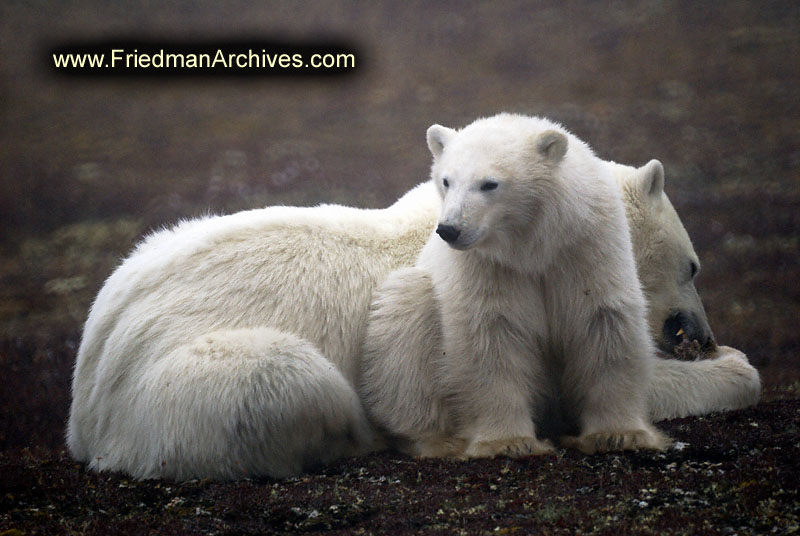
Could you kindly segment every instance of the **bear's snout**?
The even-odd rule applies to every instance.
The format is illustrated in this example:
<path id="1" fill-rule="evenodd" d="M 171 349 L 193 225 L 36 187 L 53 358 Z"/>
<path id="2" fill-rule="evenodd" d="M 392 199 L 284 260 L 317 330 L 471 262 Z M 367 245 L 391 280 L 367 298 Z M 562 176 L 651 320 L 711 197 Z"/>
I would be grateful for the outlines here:
<path id="1" fill-rule="evenodd" d="M 450 244 L 454 243 L 457 240 L 461 233 L 459 229 L 453 226 L 449 225 L 439 224 L 435 232 L 445 241 Z"/>
<path id="2" fill-rule="evenodd" d="M 668 353 L 673 353 L 675 347 L 679 345 L 684 339 L 690 341 L 696 340 L 704 350 L 711 350 L 715 345 L 714 337 L 706 323 L 701 321 L 697 314 L 693 312 L 682 310 L 673 310 L 664 323 L 662 329 L 662 336 L 658 346 Z"/>

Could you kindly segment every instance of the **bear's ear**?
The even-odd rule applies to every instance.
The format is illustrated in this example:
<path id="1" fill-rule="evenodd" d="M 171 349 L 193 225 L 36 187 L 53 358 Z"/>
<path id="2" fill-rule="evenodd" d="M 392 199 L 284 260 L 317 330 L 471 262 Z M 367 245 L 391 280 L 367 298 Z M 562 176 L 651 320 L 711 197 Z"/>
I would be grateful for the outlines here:
<path id="1" fill-rule="evenodd" d="M 441 154 L 446 144 L 455 133 L 455 130 L 435 124 L 427 129 L 427 144 L 434 158 L 438 158 Z"/>
<path id="2" fill-rule="evenodd" d="M 567 151 L 568 143 L 567 137 L 562 133 L 556 130 L 548 130 L 541 133 L 536 137 L 535 146 L 538 153 L 551 161 L 557 163 L 561 161 Z"/>
<path id="3" fill-rule="evenodd" d="M 647 164 L 639 168 L 636 179 L 637 183 L 636 185 L 641 194 L 649 196 L 660 197 L 664 190 L 664 171 L 663 166 L 660 161 L 653 159 Z"/>

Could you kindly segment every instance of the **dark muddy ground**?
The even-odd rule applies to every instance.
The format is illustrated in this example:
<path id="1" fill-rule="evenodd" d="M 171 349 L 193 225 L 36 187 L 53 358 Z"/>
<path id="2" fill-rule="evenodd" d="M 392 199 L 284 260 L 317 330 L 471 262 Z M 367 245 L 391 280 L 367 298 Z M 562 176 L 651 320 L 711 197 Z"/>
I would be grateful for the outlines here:
<path id="1" fill-rule="evenodd" d="M 487 4 L 409 3 L 172 3 L 167 6 L 132 0 L 114 3 L 79 1 L 41 5 L 11 0 L 0 5 L 0 388 L 0 535 L 78 533 L 392 533 L 651 533 L 698 534 L 792 533 L 800 531 L 797 468 L 800 397 L 800 175 L 800 8 L 796 2 L 508 2 Z M 605 158 L 638 165 L 656 157 L 666 165 L 668 190 L 704 264 L 697 283 L 718 341 L 744 350 L 763 375 L 766 396 L 759 406 L 747 410 L 661 424 L 684 448 L 661 454 L 641 453 L 588 457 L 572 453 L 540 458 L 460 462 L 411 460 L 391 453 L 343 461 L 297 480 L 229 483 L 133 482 L 120 475 L 93 475 L 67 458 L 62 441 L 72 363 L 88 308 L 103 280 L 143 233 L 186 216 L 280 203 L 342 202 L 360 206 L 383 206 L 426 177 L 429 160 L 423 133 L 434 121 L 455 127 L 503 110 L 544 115 L 563 122 Z M 353 74 L 329 78 L 204 79 L 200 80 L 65 78 L 46 68 L 47 48 L 75 40 L 118 38 L 131 35 L 196 40 L 252 35 L 308 42 L 325 37 L 347 41 L 359 51 Z"/>
<path id="2" fill-rule="evenodd" d="M 284 481 L 250 481 L 234 483 L 191 482 L 178 484 L 160 481 L 135 482 L 118 475 L 89 474 L 62 451 L 35 449 L 3 453 L 0 462 L 5 479 L 1 523 L 18 531 L 2 534 L 140 534 L 151 531 L 166 534 L 241 534 L 330 532 L 340 534 L 482 533 L 491 534 L 789 534 L 799 530 L 800 494 L 797 487 L 798 423 L 799 404 L 796 399 L 768 401 L 751 410 L 669 422 L 662 427 L 680 441 L 677 448 L 663 454 L 635 453 L 586 457 L 570 452 L 552 456 L 459 462 L 435 460 L 415 460 L 388 453 L 357 459 L 343 460 L 316 473 Z"/>

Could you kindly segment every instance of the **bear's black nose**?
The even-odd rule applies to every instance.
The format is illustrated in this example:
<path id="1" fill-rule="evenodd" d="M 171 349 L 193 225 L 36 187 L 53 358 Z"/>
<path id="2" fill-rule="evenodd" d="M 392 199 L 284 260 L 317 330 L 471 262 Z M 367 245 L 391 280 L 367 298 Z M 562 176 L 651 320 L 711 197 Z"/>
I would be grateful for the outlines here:
<path id="1" fill-rule="evenodd" d="M 436 232 L 442 239 L 448 243 L 452 243 L 456 241 L 460 234 L 460 230 L 453 226 L 447 225 L 439 224 L 436 230 Z"/>
<path id="2" fill-rule="evenodd" d="M 690 341 L 697 340 L 703 350 L 713 349 L 716 343 L 712 334 L 709 329 L 705 329 L 703 325 L 700 321 L 696 313 L 689 311 L 677 310 L 671 312 L 670 316 L 666 319 L 662 328 L 662 336 L 659 345 L 662 349 L 670 353 L 674 352 L 674 347 L 680 344 L 684 339 Z"/>

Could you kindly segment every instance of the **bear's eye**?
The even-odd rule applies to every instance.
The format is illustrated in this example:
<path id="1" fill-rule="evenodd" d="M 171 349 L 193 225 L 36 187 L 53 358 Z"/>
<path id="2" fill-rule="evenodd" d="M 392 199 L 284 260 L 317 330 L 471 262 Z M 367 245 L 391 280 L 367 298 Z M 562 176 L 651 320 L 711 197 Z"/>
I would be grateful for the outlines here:
<path id="1" fill-rule="evenodd" d="M 693 261 L 690 261 L 689 271 L 690 275 L 690 279 L 692 279 L 693 280 L 699 271 L 699 267 L 698 264 Z"/>
<path id="2" fill-rule="evenodd" d="M 498 187 L 498 183 L 495 181 L 491 180 L 487 180 L 481 184 L 480 189 L 482 191 L 489 191 L 494 190 Z"/>
<path id="3" fill-rule="evenodd" d="M 442 184 L 444 188 L 448 188 L 449 186 L 449 182 L 447 178 L 445 178 L 442 180 Z"/>

